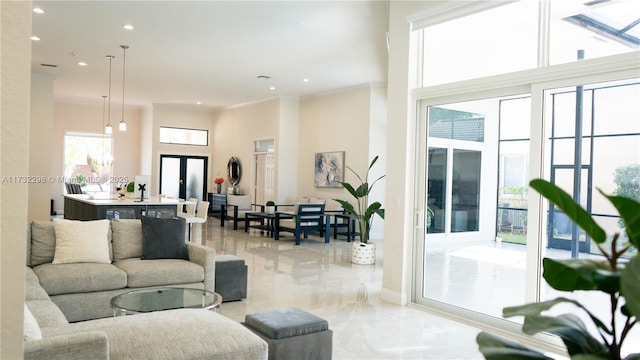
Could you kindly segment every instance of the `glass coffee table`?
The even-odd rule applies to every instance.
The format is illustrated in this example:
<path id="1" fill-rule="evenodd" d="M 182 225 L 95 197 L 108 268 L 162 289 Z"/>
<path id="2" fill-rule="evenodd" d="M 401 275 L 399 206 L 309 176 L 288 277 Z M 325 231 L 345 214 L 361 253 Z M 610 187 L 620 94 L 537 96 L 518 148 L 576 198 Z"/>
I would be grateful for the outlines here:
<path id="1" fill-rule="evenodd" d="M 114 316 L 123 316 L 129 314 L 133 314 L 184 308 L 195 308 L 219 311 L 220 305 L 223 299 L 220 294 L 201 289 L 189 288 L 177 288 L 168 287 L 164 288 L 144 289 L 130 291 L 116 296 L 111 299 L 111 306 L 114 310 Z"/>

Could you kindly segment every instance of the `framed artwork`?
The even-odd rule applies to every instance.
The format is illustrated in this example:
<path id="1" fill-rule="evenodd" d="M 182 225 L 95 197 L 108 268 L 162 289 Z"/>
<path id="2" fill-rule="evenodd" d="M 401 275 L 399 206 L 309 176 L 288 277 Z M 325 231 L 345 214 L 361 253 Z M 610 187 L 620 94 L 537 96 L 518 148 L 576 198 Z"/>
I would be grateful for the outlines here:
<path id="1" fill-rule="evenodd" d="M 339 183 L 344 181 L 344 165 L 345 151 L 339 151 L 337 152 L 324 152 L 315 154 L 314 181 L 315 187 L 323 187 L 338 188 L 343 186 Z"/>

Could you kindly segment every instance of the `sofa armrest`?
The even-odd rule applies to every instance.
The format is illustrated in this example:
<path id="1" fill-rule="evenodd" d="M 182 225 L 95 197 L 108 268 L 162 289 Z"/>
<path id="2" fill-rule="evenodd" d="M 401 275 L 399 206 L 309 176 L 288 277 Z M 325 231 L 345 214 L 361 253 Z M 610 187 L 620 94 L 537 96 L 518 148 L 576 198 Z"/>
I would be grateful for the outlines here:
<path id="1" fill-rule="evenodd" d="M 78 359 L 99 359 L 109 360 L 109 348 L 107 334 L 101 331 L 91 331 L 87 332 L 47 337 L 39 340 L 26 341 L 24 344 L 24 360 L 35 359 L 61 360 Z"/>
<path id="2" fill-rule="evenodd" d="M 204 289 L 208 291 L 214 292 L 215 284 L 215 249 L 198 244 L 187 242 L 189 261 L 198 264 L 204 268 Z"/>

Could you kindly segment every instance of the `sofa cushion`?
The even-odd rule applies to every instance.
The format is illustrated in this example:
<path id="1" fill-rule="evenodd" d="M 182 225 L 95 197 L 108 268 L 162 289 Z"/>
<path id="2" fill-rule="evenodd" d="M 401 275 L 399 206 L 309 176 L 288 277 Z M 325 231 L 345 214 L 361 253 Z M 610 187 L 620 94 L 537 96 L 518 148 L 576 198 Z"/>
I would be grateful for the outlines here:
<path id="1" fill-rule="evenodd" d="M 24 306 L 24 327 L 23 331 L 24 341 L 29 341 L 38 340 L 42 339 L 42 335 L 40 327 L 38 323 L 26 304 Z"/>
<path id="2" fill-rule="evenodd" d="M 113 264 L 124 271 L 128 276 L 128 288 L 136 288 L 152 286 L 159 286 L 202 282 L 204 279 L 204 270 L 201 266 L 186 260 L 172 259 L 144 260 L 131 258 L 119 261 Z"/>
<path id="3" fill-rule="evenodd" d="M 142 247 L 143 253 L 141 258 L 144 260 L 159 259 L 188 259 L 188 253 L 185 241 L 186 221 L 184 218 L 158 218 L 144 217 L 141 219 L 142 227 Z"/>
<path id="4" fill-rule="evenodd" d="M 111 262 L 109 248 L 109 234 L 110 224 L 109 220 L 80 221 L 61 219 L 57 219 L 53 221 L 56 239 L 54 258 L 52 262 L 54 264 L 87 263 L 103 263 L 107 264 Z"/>
<path id="5" fill-rule="evenodd" d="M 38 300 L 46 300 L 50 301 L 50 298 L 46 292 L 41 286 L 37 277 L 33 270 L 29 267 L 24 267 L 26 268 L 25 275 L 25 301 Z"/>
<path id="6" fill-rule="evenodd" d="M 54 225 L 52 221 L 33 221 L 31 224 L 31 235 L 30 239 L 31 243 L 30 266 L 34 266 L 52 262 L 54 256 L 56 240 Z"/>
<path id="7" fill-rule="evenodd" d="M 142 256 L 143 252 L 143 241 L 141 220 L 137 219 L 115 219 L 111 221 L 113 256 L 113 260 L 117 261 L 128 258 L 138 258 Z"/>
<path id="8" fill-rule="evenodd" d="M 38 323 L 41 329 L 52 327 L 57 327 L 67 325 L 68 321 L 60 309 L 52 301 L 39 300 L 35 301 L 27 301 L 25 304 L 29 309 Z"/>
<path id="9" fill-rule="evenodd" d="M 33 268 L 40 281 L 41 285 L 50 296 L 61 294 L 90 292 L 124 288 L 127 286 L 127 274 L 115 266 L 110 264 L 88 263 L 76 263 L 74 264 L 45 264 L 39 265 Z"/>
<path id="10" fill-rule="evenodd" d="M 267 359 L 267 343 L 249 330 L 237 322 L 213 311 L 197 309 L 177 309 L 120 317 L 115 317 L 75 323 L 56 329 L 43 329 L 43 336 L 56 335 L 60 336 L 95 331 L 101 331 L 107 334 L 109 345 L 109 359 L 239 359 L 248 360 Z"/>

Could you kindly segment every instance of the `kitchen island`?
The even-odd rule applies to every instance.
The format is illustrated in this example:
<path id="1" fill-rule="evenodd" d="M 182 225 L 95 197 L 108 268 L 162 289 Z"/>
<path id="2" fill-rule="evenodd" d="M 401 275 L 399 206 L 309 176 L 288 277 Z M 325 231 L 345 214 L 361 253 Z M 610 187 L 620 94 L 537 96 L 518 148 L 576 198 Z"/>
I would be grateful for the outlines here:
<path id="1" fill-rule="evenodd" d="M 140 199 L 120 197 L 116 194 L 98 194 L 94 195 L 80 194 L 64 194 L 64 218 L 72 220 L 94 220 L 112 218 L 140 218 L 150 212 L 160 213 L 166 216 L 175 216 L 178 206 L 186 203 L 183 199 L 151 197 L 142 201 Z"/>

